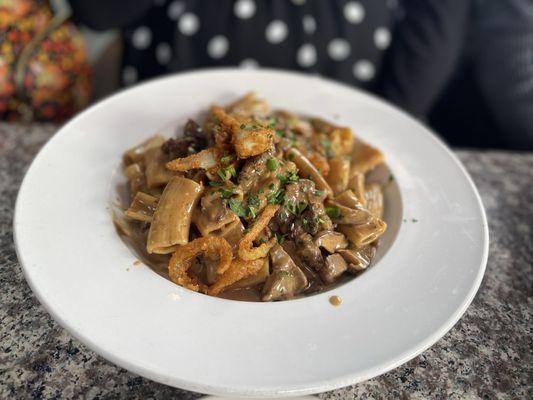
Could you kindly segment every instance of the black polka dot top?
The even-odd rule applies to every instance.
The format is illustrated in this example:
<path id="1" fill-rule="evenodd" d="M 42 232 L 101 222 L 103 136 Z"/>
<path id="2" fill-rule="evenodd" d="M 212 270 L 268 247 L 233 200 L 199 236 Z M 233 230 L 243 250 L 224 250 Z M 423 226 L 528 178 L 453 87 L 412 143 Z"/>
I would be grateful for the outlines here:
<path id="1" fill-rule="evenodd" d="M 220 66 L 240 66 L 244 68 L 269 67 L 298 70 L 321 74 L 359 86 L 370 87 L 374 81 L 382 62 L 384 51 L 389 47 L 394 19 L 398 10 L 398 0 L 361 0 L 355 1 L 299 0 L 155 0 L 146 14 L 124 31 L 125 48 L 123 61 L 122 80 L 125 85 L 168 72 Z"/>
<path id="2" fill-rule="evenodd" d="M 124 48 L 121 76 L 123 85 L 129 85 L 148 78 L 172 72 L 219 66 L 240 66 L 244 68 L 266 67 L 297 70 L 325 76 L 374 91 L 418 116 L 426 115 L 452 74 L 462 46 L 472 0 L 129 0 L 125 2 L 101 0 L 69 0 L 73 10 L 74 18 L 94 29 L 120 28 L 123 34 Z"/>

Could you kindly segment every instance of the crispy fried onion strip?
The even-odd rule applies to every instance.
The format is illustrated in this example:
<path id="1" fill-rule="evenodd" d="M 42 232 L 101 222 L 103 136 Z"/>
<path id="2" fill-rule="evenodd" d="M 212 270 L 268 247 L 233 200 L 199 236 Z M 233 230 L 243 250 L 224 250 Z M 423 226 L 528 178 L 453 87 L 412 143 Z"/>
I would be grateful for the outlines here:
<path id="1" fill-rule="evenodd" d="M 275 237 L 271 238 L 267 243 L 264 243 L 254 249 L 253 245 L 253 241 L 257 238 L 260 233 L 268 224 L 279 208 L 279 205 L 270 204 L 266 206 L 247 234 L 240 240 L 238 248 L 238 254 L 241 259 L 247 261 L 254 260 L 265 257 L 269 251 L 277 242 Z"/>
<path id="2" fill-rule="evenodd" d="M 232 136 L 232 143 L 239 159 L 248 158 L 263 153 L 273 144 L 274 130 L 264 126 L 259 122 L 251 120 L 237 119 L 232 115 L 228 114 L 225 110 L 217 106 L 213 106 L 211 110 L 215 116 L 223 126 L 230 129 Z"/>
<path id="3" fill-rule="evenodd" d="M 218 106 L 214 106 L 210 109 L 215 116 L 220 122 L 220 123 L 228 128 L 237 130 L 238 129 L 240 124 L 238 120 L 233 116 L 229 114 L 222 108 Z"/>
<path id="4" fill-rule="evenodd" d="M 220 150 L 216 148 L 212 147 L 201 151 L 195 154 L 190 155 L 186 157 L 180 158 L 175 159 L 166 163 L 166 168 L 173 171 L 187 171 L 193 169 L 202 169 L 207 170 L 212 169 L 218 167 L 221 154 Z"/>
<path id="5" fill-rule="evenodd" d="M 235 259 L 231 264 L 228 270 L 211 286 L 209 288 L 207 294 L 215 296 L 229 286 L 247 277 L 257 274 L 262 267 L 265 261 L 265 258 L 261 258 L 251 261 L 247 261 L 240 259 Z"/>
<path id="6" fill-rule="evenodd" d="M 187 272 L 195 258 L 202 253 L 212 258 L 219 257 L 219 262 L 217 269 L 217 274 L 223 274 L 227 271 L 231 264 L 232 256 L 232 251 L 231 247 L 225 239 L 218 237 L 207 236 L 196 239 L 180 247 L 175 251 L 170 260 L 168 266 L 169 275 L 172 281 L 188 289 L 195 291 L 207 292 L 207 287 L 201 283 L 194 277 L 189 276 Z"/>

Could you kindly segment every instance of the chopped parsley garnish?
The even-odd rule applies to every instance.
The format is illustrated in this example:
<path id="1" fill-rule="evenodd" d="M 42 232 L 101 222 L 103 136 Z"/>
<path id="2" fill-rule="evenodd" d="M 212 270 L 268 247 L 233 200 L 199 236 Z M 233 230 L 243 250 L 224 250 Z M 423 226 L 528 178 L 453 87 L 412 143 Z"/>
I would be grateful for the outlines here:
<path id="1" fill-rule="evenodd" d="M 256 215 L 254 209 L 253 211 L 253 207 L 248 207 L 247 210 L 247 216 L 252 219 L 255 219 Z"/>
<path id="2" fill-rule="evenodd" d="M 227 166 L 226 171 L 230 172 L 231 176 L 235 178 L 236 176 L 237 178 L 237 173 L 235 168 L 233 165 L 228 167 Z"/>
<path id="3" fill-rule="evenodd" d="M 417 223 L 419 221 L 415 218 L 413 218 L 410 220 L 414 223 Z"/>
<path id="4" fill-rule="evenodd" d="M 217 174 L 223 182 L 224 181 L 227 179 L 224 169 L 223 171 L 223 169 L 219 169 L 218 171 L 217 169 Z"/>
<path id="5" fill-rule="evenodd" d="M 230 177 L 237 177 L 237 172 L 234 166 L 230 164 L 230 166 L 223 168 L 221 168 L 217 170 L 217 174 L 222 181 L 226 181 L 227 180 L 232 178 Z M 228 179 L 228 172 L 230 176 Z"/>
<path id="6" fill-rule="evenodd" d="M 272 190 L 274 190 L 275 186 L 274 183 L 270 183 L 269 185 L 269 189 Z"/>
<path id="7" fill-rule="evenodd" d="M 248 204 L 250 207 L 259 208 L 261 204 L 261 201 L 258 195 L 256 194 L 250 194 L 248 197 Z"/>
<path id="8" fill-rule="evenodd" d="M 288 201 L 286 205 L 287 210 L 291 213 L 297 216 L 300 216 L 307 207 L 307 203 L 305 202 L 299 202 L 297 203 L 293 201 Z"/>
<path id="9" fill-rule="evenodd" d="M 277 169 L 278 165 L 275 159 L 273 158 L 269 158 L 266 164 L 267 168 L 271 171 L 273 171 Z"/>
<path id="10" fill-rule="evenodd" d="M 297 173 L 294 169 L 293 171 L 289 171 L 289 172 L 286 177 L 278 173 L 276 176 L 280 182 L 284 185 L 288 184 L 286 183 L 297 182 L 299 178 Z"/>
<path id="11" fill-rule="evenodd" d="M 277 122 L 275 117 L 271 117 L 270 119 L 269 117 L 268 124 L 268 128 L 273 129 L 274 129 L 276 122 Z"/>
<path id="12" fill-rule="evenodd" d="M 285 136 L 285 132 L 281 130 L 276 130 L 276 135 L 280 137 L 284 137 Z"/>
<path id="13" fill-rule="evenodd" d="M 279 244 L 283 244 L 283 242 L 284 242 L 287 235 L 288 234 L 284 234 L 276 233 L 275 234 L 276 239 Z"/>
<path id="14" fill-rule="evenodd" d="M 321 139 L 320 142 L 321 145 L 326 149 L 330 148 L 331 146 L 331 141 L 328 139 Z"/>
<path id="15" fill-rule="evenodd" d="M 325 191 L 317 190 L 315 190 L 314 193 L 315 196 L 319 197 L 324 195 L 325 193 Z"/>
<path id="16" fill-rule="evenodd" d="M 239 200 L 234 199 L 230 199 L 228 202 L 230 208 L 237 216 L 241 217 L 245 217 L 246 215 L 246 209 Z"/>
<path id="17" fill-rule="evenodd" d="M 340 217 L 341 213 L 338 207 L 333 206 L 331 207 L 326 207 L 325 210 L 327 215 L 331 218 L 335 219 Z"/>
<path id="18" fill-rule="evenodd" d="M 222 186 L 224 183 L 220 181 L 210 181 L 209 184 L 210 186 L 214 186 L 214 187 L 218 186 Z"/>
<path id="19" fill-rule="evenodd" d="M 227 199 L 231 197 L 235 192 L 235 188 L 231 188 L 227 189 L 222 188 L 217 191 L 220 192 L 222 197 L 223 198 Z"/>
<path id="20" fill-rule="evenodd" d="M 320 143 L 324 149 L 325 155 L 326 157 L 330 157 L 333 155 L 332 152 L 332 145 L 330 140 L 325 138 L 320 140 Z"/>
<path id="21" fill-rule="evenodd" d="M 227 165 L 228 164 L 234 160 L 234 156 L 232 155 L 224 155 L 224 156 L 220 158 L 220 162 L 223 164 Z"/>
<path id="22" fill-rule="evenodd" d="M 261 129 L 261 126 L 259 126 L 255 123 L 250 123 L 252 124 L 242 124 L 240 125 L 240 129 L 246 130 L 248 131 Z"/>
<path id="23" fill-rule="evenodd" d="M 395 177 L 394 179 L 394 175 L 391 174 L 388 179 L 388 181 L 389 183 L 394 181 Z"/>
<path id="24" fill-rule="evenodd" d="M 280 189 L 272 191 L 266 195 L 267 203 L 270 204 L 281 204 L 284 200 L 284 192 L 282 189 Z"/>

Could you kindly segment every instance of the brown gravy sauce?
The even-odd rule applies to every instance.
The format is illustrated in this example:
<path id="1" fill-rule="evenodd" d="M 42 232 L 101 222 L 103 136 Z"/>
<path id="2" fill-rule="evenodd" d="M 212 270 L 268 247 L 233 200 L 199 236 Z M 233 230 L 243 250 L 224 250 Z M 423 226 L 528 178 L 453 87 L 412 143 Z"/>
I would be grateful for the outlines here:
<path id="1" fill-rule="evenodd" d="M 132 265 L 138 265 L 142 262 L 159 275 L 169 280 L 168 265 L 171 255 L 149 254 L 146 250 L 146 244 L 148 231 L 138 225 L 125 220 L 119 220 L 120 217 L 114 215 L 113 222 L 119 235 L 126 245 L 128 246 L 138 259 Z M 317 275 L 300 260 L 291 248 L 286 249 L 298 266 L 300 266 L 306 275 L 309 281 L 307 290 L 294 298 L 300 298 L 319 293 L 336 287 L 354 278 L 354 276 L 343 276 L 334 283 L 327 285 L 321 282 Z M 217 297 L 231 300 L 261 302 L 261 296 L 262 284 L 249 287 L 237 288 L 231 287 L 220 293 Z M 330 303 L 335 306 L 341 305 L 342 301 L 337 295 L 330 297 Z M 339 302 L 334 305 L 333 301 Z M 338 298 L 338 300 L 331 300 L 334 298 Z"/>

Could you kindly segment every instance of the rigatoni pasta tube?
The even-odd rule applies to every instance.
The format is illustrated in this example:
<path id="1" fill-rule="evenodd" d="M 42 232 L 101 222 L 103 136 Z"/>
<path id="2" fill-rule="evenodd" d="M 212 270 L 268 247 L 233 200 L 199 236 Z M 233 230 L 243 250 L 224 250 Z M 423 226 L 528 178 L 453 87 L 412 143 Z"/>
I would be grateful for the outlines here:
<path id="1" fill-rule="evenodd" d="M 137 192 L 129 208 L 125 211 L 125 215 L 132 219 L 145 222 L 151 222 L 152 220 L 153 214 L 157 206 L 158 200 L 157 198 L 146 193 L 141 192 Z"/>
<path id="2" fill-rule="evenodd" d="M 146 180 L 143 167 L 140 163 L 133 163 L 129 165 L 124 169 L 124 175 L 129 179 L 130 193 L 131 195 L 135 195 L 138 191 L 144 189 L 146 186 Z"/>
<path id="3" fill-rule="evenodd" d="M 365 173 L 371 170 L 384 161 L 384 157 L 382 152 L 370 145 L 360 140 L 355 140 L 353 146 L 351 154 L 352 161 L 350 174 L 352 175 L 356 173 Z"/>
<path id="4" fill-rule="evenodd" d="M 378 218 L 373 217 L 366 223 L 358 225 L 340 225 L 339 230 L 358 248 L 369 244 L 373 242 L 385 232 L 387 226 L 385 222 Z"/>
<path id="5" fill-rule="evenodd" d="M 326 178 L 327 183 L 328 183 L 333 191 L 334 195 L 336 195 L 342 192 L 347 189 L 350 173 L 350 161 L 345 157 L 339 156 L 341 157 L 335 157 L 330 159 L 329 162 L 330 171 Z"/>
<path id="6" fill-rule="evenodd" d="M 223 218 L 217 220 L 211 221 L 205 213 L 200 209 L 196 209 L 193 214 L 193 221 L 196 226 L 200 232 L 202 236 L 215 235 L 217 234 L 219 230 L 232 223 L 240 219 L 232 212 L 228 210 Z"/>
<path id="7" fill-rule="evenodd" d="M 350 178 L 348 182 L 348 189 L 352 190 L 355 194 L 360 203 L 364 206 L 366 205 L 365 190 L 365 175 L 362 173 L 354 173 Z"/>
<path id="8" fill-rule="evenodd" d="M 166 159 L 161 147 L 155 147 L 147 150 L 144 155 L 145 169 L 146 181 L 149 188 L 151 188 L 166 185 L 175 174 L 167 169 L 165 168 Z"/>
<path id="9" fill-rule="evenodd" d="M 156 135 L 151 137 L 137 146 L 134 147 L 125 152 L 123 156 L 124 163 L 126 166 L 133 163 L 136 163 L 143 160 L 144 155 L 147 150 L 151 148 L 159 148 L 166 141 L 161 135 Z"/>
<path id="10" fill-rule="evenodd" d="M 179 245 L 188 243 L 190 226 L 193 211 L 197 204 L 200 195 L 203 189 L 201 185 L 187 178 L 177 176 L 172 178 L 165 188 L 152 219 L 147 241 L 147 249 L 148 253 L 152 253 L 167 254 L 173 252 Z"/>
<path id="11" fill-rule="evenodd" d="M 324 178 L 316 168 L 301 152 L 294 148 L 291 148 L 287 153 L 287 157 L 294 162 L 298 168 L 300 177 L 307 178 L 311 179 L 315 184 L 316 188 L 319 190 L 325 191 L 329 197 L 333 195 L 333 192 L 331 188 Z"/>
<path id="12" fill-rule="evenodd" d="M 372 184 L 367 185 L 365 193 L 366 205 L 367 209 L 375 216 L 382 219 L 384 207 L 383 193 L 382 188 L 379 184 L 375 183 L 370 183 Z"/>

